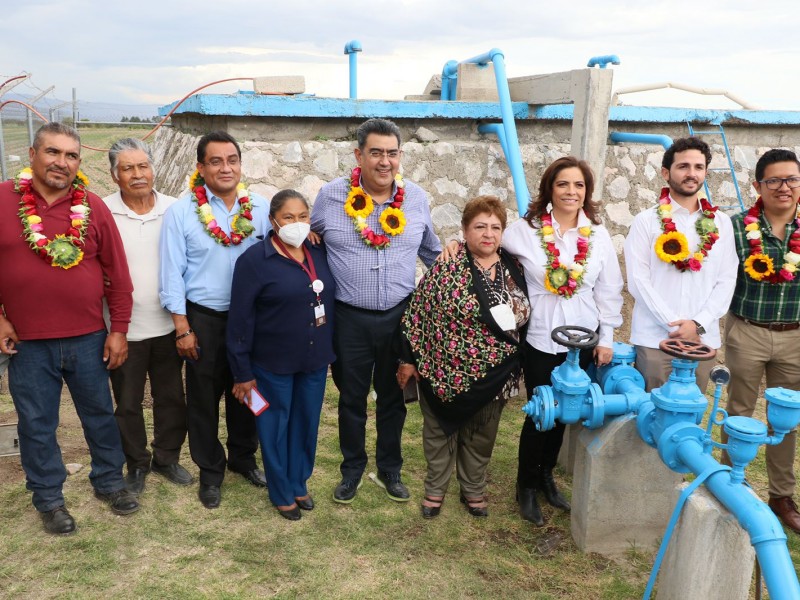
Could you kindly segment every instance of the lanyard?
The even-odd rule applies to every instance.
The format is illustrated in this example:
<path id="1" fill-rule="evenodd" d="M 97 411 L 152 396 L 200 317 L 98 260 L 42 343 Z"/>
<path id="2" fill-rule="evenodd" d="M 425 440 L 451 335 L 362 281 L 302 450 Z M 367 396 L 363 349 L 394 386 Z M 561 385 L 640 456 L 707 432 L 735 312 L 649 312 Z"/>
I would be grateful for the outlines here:
<path id="1" fill-rule="evenodd" d="M 275 234 L 273 238 L 276 244 L 284 254 L 288 258 L 300 266 L 309 277 L 312 284 L 311 286 L 316 295 L 318 304 L 321 302 L 320 294 L 322 290 L 321 286 L 322 282 L 317 277 L 313 259 L 307 247 L 303 244 L 302 248 L 306 259 L 308 263 L 308 267 L 303 263 L 294 258 L 290 253 L 280 238 Z"/>

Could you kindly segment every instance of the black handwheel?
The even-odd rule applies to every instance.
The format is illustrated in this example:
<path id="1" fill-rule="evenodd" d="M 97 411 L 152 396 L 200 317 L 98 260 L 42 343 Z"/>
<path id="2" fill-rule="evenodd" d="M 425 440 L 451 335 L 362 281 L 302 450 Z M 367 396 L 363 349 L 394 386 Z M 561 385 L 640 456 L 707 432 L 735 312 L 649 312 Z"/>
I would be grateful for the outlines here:
<path id="1" fill-rule="evenodd" d="M 551 333 L 551 339 L 558 344 L 569 348 L 584 349 L 590 349 L 595 347 L 599 340 L 599 335 L 594 331 L 588 328 L 580 326 L 558 326 Z"/>
<path id="2" fill-rule="evenodd" d="M 682 359 L 700 361 L 705 361 L 713 359 L 716 355 L 716 350 L 705 344 L 678 338 L 663 340 L 659 343 L 659 349 L 671 356 Z"/>

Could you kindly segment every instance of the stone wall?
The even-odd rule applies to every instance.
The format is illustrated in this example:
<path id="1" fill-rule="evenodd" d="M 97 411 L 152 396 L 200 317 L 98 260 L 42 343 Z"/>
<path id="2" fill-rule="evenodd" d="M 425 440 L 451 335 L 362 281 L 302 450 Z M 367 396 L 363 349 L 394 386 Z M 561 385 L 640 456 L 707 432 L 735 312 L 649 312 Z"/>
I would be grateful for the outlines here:
<path id="1" fill-rule="evenodd" d="M 212 118 L 183 116 L 173 128 L 160 128 L 154 144 L 159 190 L 176 196 L 185 192 L 189 174 L 195 169 L 195 147 L 202 131 L 217 127 L 226 129 L 243 144 L 243 180 L 256 192 L 268 198 L 281 188 L 296 188 L 312 202 L 321 186 L 330 179 L 348 174 L 355 165 L 354 153 L 356 121 L 299 119 Z M 512 182 L 501 147 L 495 138 L 478 134 L 475 122 L 445 120 L 397 121 L 404 135 L 402 173 L 425 189 L 430 197 L 433 221 L 443 241 L 460 236 L 460 214 L 467 200 L 479 194 L 493 194 L 508 202 L 510 219 L 518 218 Z M 664 150 L 657 145 L 608 145 L 601 197 L 605 220 L 619 250 L 634 215 L 656 202 L 663 180 L 659 169 Z M 735 173 L 746 205 L 756 198 L 751 183 L 757 158 L 770 147 L 785 146 L 800 153 L 800 127 L 726 125 L 725 129 L 734 162 Z M 527 121 L 517 122 L 521 153 L 529 189 L 535 196 L 541 173 L 554 159 L 569 153 L 570 122 L 562 121 Z M 710 172 L 709 183 L 715 205 L 738 205 L 730 173 Z M 610 123 L 610 131 L 666 134 L 674 138 L 687 135 L 686 125 Z M 727 161 L 719 137 L 705 137 L 715 154 L 711 168 L 727 168 Z"/>

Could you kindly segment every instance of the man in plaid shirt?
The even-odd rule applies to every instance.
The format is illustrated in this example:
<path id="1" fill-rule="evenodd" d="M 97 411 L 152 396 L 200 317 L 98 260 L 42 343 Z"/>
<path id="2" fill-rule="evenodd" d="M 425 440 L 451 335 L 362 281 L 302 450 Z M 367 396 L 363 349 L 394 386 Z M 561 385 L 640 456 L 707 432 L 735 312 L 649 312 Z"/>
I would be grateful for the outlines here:
<path id="1" fill-rule="evenodd" d="M 740 262 L 736 286 L 726 326 L 725 359 L 732 372 L 727 410 L 729 415 L 751 416 L 754 410 L 762 377 L 766 372 L 766 386 L 800 390 L 800 261 L 800 220 L 798 216 L 798 202 L 800 198 L 800 164 L 796 155 L 789 150 L 773 149 L 766 153 L 757 161 L 754 186 L 760 197 L 753 207 L 733 218 L 736 247 Z M 795 480 L 793 469 L 797 431 L 792 431 L 778 446 L 766 446 L 766 459 L 769 484 L 769 506 L 788 528 L 800 534 L 800 514 L 793 499 Z"/>

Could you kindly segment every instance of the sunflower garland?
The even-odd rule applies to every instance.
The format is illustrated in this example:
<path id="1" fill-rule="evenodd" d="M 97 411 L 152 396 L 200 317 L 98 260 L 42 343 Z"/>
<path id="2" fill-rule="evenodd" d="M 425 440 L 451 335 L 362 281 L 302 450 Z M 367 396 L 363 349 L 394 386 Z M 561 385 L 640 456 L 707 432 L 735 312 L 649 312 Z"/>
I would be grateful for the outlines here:
<path id="1" fill-rule="evenodd" d="M 795 222 L 798 227 L 788 240 L 788 250 L 784 255 L 784 263 L 777 273 L 773 259 L 764 252 L 760 227 L 760 217 L 763 211 L 763 199 L 759 197 L 753 207 L 748 210 L 744 218 L 746 238 L 750 247 L 750 253 L 744 264 L 744 270 L 747 275 L 756 281 L 764 281 L 771 284 L 778 284 L 794 281 L 800 262 L 800 208 L 796 214 Z"/>
<path id="2" fill-rule="evenodd" d="M 44 226 L 36 208 L 36 200 L 32 190 L 32 169 L 26 168 L 19 173 L 15 181 L 15 191 L 21 194 L 19 215 L 23 228 L 23 234 L 31 249 L 53 267 L 68 269 L 78 265 L 84 257 L 83 249 L 91 211 L 88 201 L 87 187 L 90 181 L 79 171 L 71 184 L 70 213 L 70 226 L 64 234 L 57 234 L 53 239 L 49 239 L 43 234 Z"/>
<path id="3" fill-rule="evenodd" d="M 350 177 L 350 189 L 344 207 L 345 212 L 351 219 L 362 241 L 368 246 L 378 249 L 382 249 L 389 246 L 390 242 L 388 235 L 395 236 L 402 234 L 406 225 L 406 219 L 401 207 L 404 200 L 404 181 L 400 174 L 395 174 L 395 183 L 397 190 L 390 204 L 384 209 L 379 217 L 379 222 L 385 234 L 376 234 L 367 224 L 366 219 L 374 211 L 374 203 L 372 197 L 360 186 L 361 167 L 355 167 L 352 171 Z"/>
<path id="4" fill-rule="evenodd" d="M 585 275 L 586 265 L 591 249 L 591 236 L 594 230 L 590 225 L 578 228 L 577 252 L 572 263 L 568 265 L 560 262 L 560 253 L 555 244 L 555 237 L 551 213 L 542 216 L 539 232 L 542 247 L 547 257 L 547 265 L 545 271 L 544 286 L 549 292 L 569 298 L 573 296 L 579 288 Z"/>
<path id="5" fill-rule="evenodd" d="M 237 186 L 237 197 L 240 207 L 238 214 L 232 219 L 230 236 L 219 227 L 208 200 L 205 188 L 205 180 L 196 169 L 189 181 L 189 187 L 192 193 L 191 200 L 197 204 L 196 211 L 206 233 L 222 246 L 238 245 L 255 231 L 252 212 L 252 203 L 245 185 L 240 182 Z"/>
<path id="6" fill-rule="evenodd" d="M 671 263 L 680 271 L 699 271 L 708 253 L 719 238 L 718 229 L 714 217 L 717 207 L 712 207 L 706 198 L 700 198 L 702 214 L 695 223 L 695 229 L 700 239 L 697 250 L 690 252 L 686 236 L 678 231 L 672 219 L 672 206 L 670 202 L 669 190 L 666 186 L 662 191 L 657 212 L 663 233 L 656 240 L 654 249 L 659 259 L 667 263 Z"/>

